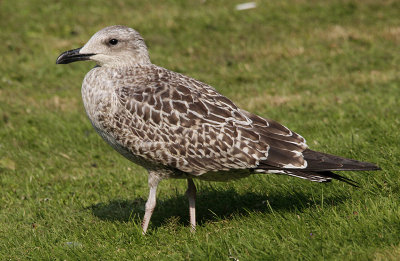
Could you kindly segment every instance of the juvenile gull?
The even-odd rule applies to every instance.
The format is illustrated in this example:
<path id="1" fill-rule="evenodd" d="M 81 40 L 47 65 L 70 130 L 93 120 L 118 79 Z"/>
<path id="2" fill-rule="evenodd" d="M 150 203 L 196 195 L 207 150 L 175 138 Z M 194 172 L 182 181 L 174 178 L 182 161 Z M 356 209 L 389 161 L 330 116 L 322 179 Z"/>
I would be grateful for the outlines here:
<path id="1" fill-rule="evenodd" d="M 138 32 L 130 28 L 118 25 L 105 28 L 96 33 L 83 47 L 62 53 L 57 60 L 56 64 L 67 64 L 75 61 L 92 60 L 98 64 L 85 76 L 82 86 L 82 95 L 86 112 L 92 124 L 101 137 L 120 153 L 131 161 L 144 167 L 149 173 L 148 182 L 150 189 L 149 197 L 146 203 L 142 227 L 145 234 L 156 203 L 156 191 L 158 183 L 165 178 L 183 178 L 188 180 L 187 194 L 189 201 L 189 206 L 191 229 L 195 231 L 195 201 L 196 189 L 192 178 L 214 181 L 226 181 L 245 177 L 257 173 L 284 174 L 317 182 L 326 182 L 336 179 L 357 186 L 355 182 L 330 171 L 379 170 L 376 165 L 309 150 L 303 137 L 274 121 L 256 115 L 239 108 L 231 101 L 216 91 L 213 87 L 194 79 L 152 64 L 144 40 Z"/>

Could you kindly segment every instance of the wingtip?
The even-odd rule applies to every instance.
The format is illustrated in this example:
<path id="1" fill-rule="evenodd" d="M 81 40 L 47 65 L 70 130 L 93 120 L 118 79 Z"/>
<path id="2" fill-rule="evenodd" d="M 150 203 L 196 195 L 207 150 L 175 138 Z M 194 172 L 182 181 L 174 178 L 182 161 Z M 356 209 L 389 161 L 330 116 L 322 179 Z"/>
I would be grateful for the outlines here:
<path id="1" fill-rule="evenodd" d="M 378 171 L 383 169 L 382 168 L 376 165 L 375 164 L 375 169 L 373 169 Z"/>
<path id="2" fill-rule="evenodd" d="M 369 171 L 376 171 L 383 170 L 380 167 L 372 163 L 366 162 L 365 163 L 366 165 L 364 169 L 362 170 Z"/>

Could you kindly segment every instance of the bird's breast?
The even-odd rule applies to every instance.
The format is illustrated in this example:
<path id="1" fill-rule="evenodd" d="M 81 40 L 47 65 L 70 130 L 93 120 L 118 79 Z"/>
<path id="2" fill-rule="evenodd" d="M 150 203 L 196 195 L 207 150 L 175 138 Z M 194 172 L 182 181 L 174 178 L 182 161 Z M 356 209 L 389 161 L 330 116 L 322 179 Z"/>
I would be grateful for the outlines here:
<path id="1" fill-rule="evenodd" d="M 87 114 L 94 127 L 98 129 L 101 129 L 105 127 L 104 122 L 106 125 L 108 121 L 109 122 L 112 110 L 115 110 L 116 104 L 112 104 L 113 99 L 112 98 L 113 93 L 112 88 L 112 84 L 108 78 L 100 69 L 94 68 L 85 76 L 82 86 L 82 97 L 84 106 Z"/>
<path id="2" fill-rule="evenodd" d="M 121 116 L 125 110 L 118 101 L 118 99 L 114 90 L 116 83 L 113 79 L 112 71 L 111 73 L 106 70 L 102 70 L 94 68 L 86 75 L 82 85 L 82 96 L 83 102 L 87 115 L 98 134 L 112 147 L 121 154 L 130 160 L 140 165 L 148 167 L 149 163 L 141 157 L 135 153 L 136 146 L 140 138 L 129 132 L 119 124 L 117 118 Z"/>

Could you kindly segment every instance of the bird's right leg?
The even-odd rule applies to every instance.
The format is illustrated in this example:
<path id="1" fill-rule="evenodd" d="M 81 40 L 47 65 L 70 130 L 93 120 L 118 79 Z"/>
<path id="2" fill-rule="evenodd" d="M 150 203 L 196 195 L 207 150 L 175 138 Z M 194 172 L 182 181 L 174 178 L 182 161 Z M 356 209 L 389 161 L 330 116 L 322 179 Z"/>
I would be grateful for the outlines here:
<path id="1" fill-rule="evenodd" d="M 154 172 L 150 171 L 149 172 L 148 182 L 150 190 L 148 199 L 145 206 L 145 213 L 142 224 L 142 234 L 145 235 L 151 218 L 153 212 L 156 205 L 156 193 L 158 184 L 161 179 Z"/>
<path id="2" fill-rule="evenodd" d="M 196 217 L 195 208 L 196 192 L 196 188 L 194 183 L 192 179 L 190 178 L 187 179 L 188 183 L 188 188 L 186 192 L 187 197 L 188 195 L 189 205 L 190 222 L 191 226 L 191 232 L 194 233 L 196 229 Z"/>

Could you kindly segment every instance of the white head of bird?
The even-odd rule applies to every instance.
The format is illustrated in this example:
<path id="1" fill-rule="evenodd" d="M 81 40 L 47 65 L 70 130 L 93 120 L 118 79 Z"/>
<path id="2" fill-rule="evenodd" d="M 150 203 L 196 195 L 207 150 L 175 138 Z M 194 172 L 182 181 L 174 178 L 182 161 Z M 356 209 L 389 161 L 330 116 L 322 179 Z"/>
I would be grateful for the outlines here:
<path id="1" fill-rule="evenodd" d="M 89 60 L 95 61 L 99 66 L 119 68 L 117 67 L 128 67 L 137 64 L 149 64 L 150 60 L 146 44 L 140 34 L 135 30 L 125 26 L 115 25 L 103 29 L 94 34 L 90 39 L 83 47 L 65 52 L 60 55 L 57 60 L 57 64 L 64 64 L 74 62 L 76 61 Z"/>

